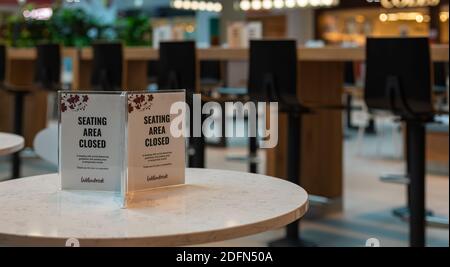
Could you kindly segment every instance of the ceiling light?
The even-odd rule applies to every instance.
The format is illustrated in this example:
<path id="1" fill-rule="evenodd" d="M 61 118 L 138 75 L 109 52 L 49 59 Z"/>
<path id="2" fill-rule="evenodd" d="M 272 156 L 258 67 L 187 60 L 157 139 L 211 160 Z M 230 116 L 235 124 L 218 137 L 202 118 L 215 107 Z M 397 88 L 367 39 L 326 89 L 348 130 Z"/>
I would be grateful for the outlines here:
<path id="1" fill-rule="evenodd" d="M 188 0 L 175 0 L 171 2 L 173 8 L 177 9 L 181 9 L 197 11 L 219 12 L 223 11 L 223 7 L 222 5 L 218 0 L 210 1 Z M 244 1 L 240 3 L 243 4 L 245 7 L 245 3 Z M 248 4 L 250 2 L 247 0 Z M 143 1 L 141 0 L 136 0 L 139 1 Z"/>

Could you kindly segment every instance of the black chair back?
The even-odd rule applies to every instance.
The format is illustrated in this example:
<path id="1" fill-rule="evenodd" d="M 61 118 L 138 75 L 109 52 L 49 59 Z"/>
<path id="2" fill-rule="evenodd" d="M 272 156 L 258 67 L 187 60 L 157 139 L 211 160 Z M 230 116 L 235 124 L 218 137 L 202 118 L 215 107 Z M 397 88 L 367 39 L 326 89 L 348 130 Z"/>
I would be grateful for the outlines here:
<path id="1" fill-rule="evenodd" d="M 196 60 L 196 51 L 195 42 L 188 41 L 186 42 L 161 42 L 159 50 L 159 64 L 158 85 L 159 89 L 185 89 L 188 95 L 196 92 L 197 65 Z"/>
<path id="2" fill-rule="evenodd" d="M 34 81 L 37 85 L 43 89 L 48 90 L 55 91 L 60 89 L 61 75 L 61 48 L 59 44 L 41 44 L 36 46 L 37 56 L 35 67 L 35 74 Z"/>
<path id="3" fill-rule="evenodd" d="M 426 38 L 369 38 L 367 41 L 366 52 L 366 65 L 365 100 L 369 108 L 374 109 L 388 110 L 397 115 L 408 118 L 413 118 L 425 116 L 429 116 L 433 111 L 431 88 L 432 80 L 430 50 L 429 40 Z"/>
<path id="4" fill-rule="evenodd" d="M 6 67 L 5 68 L 6 62 L 6 48 L 4 45 L 0 45 L 0 84 L 4 82 L 5 81 L 5 77 Z"/>
<path id="5" fill-rule="evenodd" d="M 91 76 L 91 85 L 94 90 L 105 91 L 121 91 L 122 89 L 123 58 L 123 47 L 121 43 L 95 43 L 92 45 L 93 51 L 93 66 Z"/>
<path id="6" fill-rule="evenodd" d="M 297 96 L 297 50 L 296 41 L 290 40 L 281 40 L 279 41 L 250 41 L 250 60 L 248 86 L 249 94 L 252 101 L 272 101 L 279 102 L 280 107 L 291 107 L 300 105 Z"/>
<path id="7" fill-rule="evenodd" d="M 186 90 L 186 102 L 192 111 L 193 109 L 193 100 L 192 96 L 196 91 L 197 67 L 195 42 L 189 41 L 185 42 L 161 42 L 159 49 L 159 61 L 158 84 L 159 90 L 174 89 L 182 89 Z M 198 138 L 194 137 L 194 127 L 190 127 L 189 149 L 195 152 L 189 155 L 189 166 L 196 168 L 204 168 L 205 144 L 203 136 Z M 193 112 L 190 112 L 190 122 L 194 121 L 193 116 L 194 116 Z"/>

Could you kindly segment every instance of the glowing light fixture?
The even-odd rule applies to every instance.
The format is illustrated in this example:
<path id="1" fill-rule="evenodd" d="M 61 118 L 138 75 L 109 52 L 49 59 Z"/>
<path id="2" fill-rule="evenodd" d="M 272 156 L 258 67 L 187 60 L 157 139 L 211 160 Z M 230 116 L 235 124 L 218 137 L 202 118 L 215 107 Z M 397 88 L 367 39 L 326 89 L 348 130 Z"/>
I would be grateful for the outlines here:
<path id="1" fill-rule="evenodd" d="M 198 11 L 203 11 L 214 12 L 218 13 L 222 11 L 223 7 L 221 3 L 216 0 L 217 1 L 210 1 L 188 0 L 172 0 L 171 5 L 172 7 L 176 9 L 180 9 Z M 250 1 L 247 1 L 249 5 L 250 5 Z"/>
<path id="2" fill-rule="evenodd" d="M 250 10 L 251 6 L 251 2 L 248 0 L 244 0 L 240 2 L 240 8 L 245 11 Z"/>
<path id="3" fill-rule="evenodd" d="M 264 9 L 268 9 L 267 10 L 272 8 L 273 6 L 273 4 L 272 0 L 263 0 L 262 5 Z"/>
<path id="4" fill-rule="evenodd" d="M 449 13 L 447 10 L 447 12 L 443 11 L 445 12 L 441 12 L 440 15 L 440 21 L 444 23 L 448 21 L 449 17 Z"/>
<path id="5" fill-rule="evenodd" d="M 379 15 L 379 17 L 380 21 L 385 22 L 389 19 L 388 18 L 387 14 L 383 13 Z"/>
<path id="6" fill-rule="evenodd" d="M 262 6 L 262 2 L 259 0 L 253 0 L 251 3 L 251 8 L 254 10 L 260 10 Z"/>
<path id="7" fill-rule="evenodd" d="M 286 7 L 289 8 L 294 8 L 296 5 L 296 1 L 294 0 L 286 0 L 285 3 Z"/>
<path id="8" fill-rule="evenodd" d="M 240 0 L 239 5 L 240 9 L 244 11 L 255 10 L 259 10 L 264 9 L 264 10 L 289 8 L 302 8 L 311 7 L 315 8 L 322 7 L 328 7 L 335 6 L 339 4 L 339 0 Z"/>
<path id="9" fill-rule="evenodd" d="M 308 6 L 308 2 L 309 4 L 308 0 L 298 0 L 298 6 L 300 7 L 304 7 Z"/>
<path id="10" fill-rule="evenodd" d="M 379 20 L 382 22 L 386 22 L 407 21 L 415 21 L 418 23 L 428 22 L 430 21 L 430 17 L 429 15 L 425 15 L 419 12 L 399 12 L 397 13 L 383 13 L 379 15 Z"/>
<path id="11" fill-rule="evenodd" d="M 277 9 L 280 9 L 284 7 L 284 0 L 274 0 L 273 6 Z"/>
<path id="12" fill-rule="evenodd" d="M 440 0 L 377 0 L 379 1 L 371 0 L 365 0 L 370 3 L 373 2 L 380 2 L 382 7 L 387 8 L 406 8 L 421 7 L 436 6 L 440 4 Z"/>

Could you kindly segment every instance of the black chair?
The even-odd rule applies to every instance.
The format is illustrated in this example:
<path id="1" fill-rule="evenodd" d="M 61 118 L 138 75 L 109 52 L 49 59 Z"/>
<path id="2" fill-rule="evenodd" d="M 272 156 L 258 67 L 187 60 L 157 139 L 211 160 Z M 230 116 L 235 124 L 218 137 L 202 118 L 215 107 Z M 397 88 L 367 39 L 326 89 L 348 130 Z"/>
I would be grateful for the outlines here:
<path id="1" fill-rule="evenodd" d="M 447 88 L 446 79 L 448 71 L 448 63 L 439 62 L 435 62 L 433 65 L 433 82 L 432 90 L 433 96 L 441 96 L 446 94 Z M 410 181 L 409 175 L 411 166 L 410 158 L 410 154 L 406 154 L 406 174 L 387 174 L 380 177 L 381 181 L 390 183 L 406 185 L 407 187 L 407 196 L 408 202 L 411 197 L 411 193 L 408 185 Z M 448 219 L 435 215 L 432 210 L 426 209 L 425 212 L 426 217 L 425 221 L 428 226 L 438 228 L 448 228 Z M 405 221 L 409 221 L 410 213 L 409 202 L 407 205 L 402 207 L 396 208 L 392 211 L 393 215 Z M 442 126 L 438 123 L 432 123 L 426 127 L 439 128 Z M 408 131 L 406 131 L 405 139 L 407 144 L 409 137 Z M 438 106 L 437 112 L 441 112 Z"/>
<path id="2" fill-rule="evenodd" d="M 162 89 L 185 89 L 187 94 L 192 94 L 196 93 L 197 83 L 197 71 L 196 50 L 195 43 L 190 41 L 185 42 L 162 42 L 159 49 L 159 65 L 158 86 Z"/>
<path id="3" fill-rule="evenodd" d="M 123 72 L 123 47 L 121 43 L 95 43 L 92 45 L 93 51 L 93 64 L 91 76 L 91 86 L 93 90 L 104 91 L 119 91 L 123 90 L 122 86 Z"/>
<path id="4" fill-rule="evenodd" d="M 301 105 L 297 93 L 297 48 L 296 41 L 286 40 L 279 41 L 250 41 L 250 67 L 248 83 L 249 96 L 252 102 L 278 102 L 280 111 L 288 114 L 288 137 L 287 174 L 289 181 L 300 185 L 301 139 L 301 122 L 302 115 L 310 111 Z M 300 239 L 299 230 L 299 220 L 287 226 L 286 238 L 269 243 L 272 246 L 299 246 L 312 245 Z M 257 147 L 257 137 L 250 137 L 250 157 L 256 157 Z M 256 173 L 256 164 L 250 160 L 250 171 Z"/>
<path id="5" fill-rule="evenodd" d="M 406 123 L 407 131 L 407 169 L 409 181 L 410 237 L 410 246 L 425 246 L 425 124 L 433 120 L 434 115 L 431 86 L 432 82 L 432 72 L 429 42 L 427 38 L 382 38 L 376 39 L 368 38 L 366 49 L 366 59 L 367 63 L 365 90 L 365 100 L 368 107 L 377 110 L 387 110 L 398 116 Z"/>
<path id="6" fill-rule="evenodd" d="M 36 46 L 37 56 L 35 67 L 35 75 L 34 82 L 36 87 L 43 90 L 53 91 L 57 91 L 61 89 L 61 64 L 62 60 L 61 55 L 61 48 L 59 44 L 42 44 Z"/>
<path id="7" fill-rule="evenodd" d="M 159 50 L 159 61 L 158 88 L 161 90 L 182 89 L 186 89 L 186 101 L 191 110 L 190 115 L 190 123 L 191 121 L 188 155 L 189 153 L 189 167 L 204 168 L 205 144 L 204 138 L 200 131 L 200 136 L 194 136 L 195 130 L 192 125 L 193 119 L 193 96 L 196 92 L 197 84 L 197 70 L 196 47 L 194 42 L 189 41 L 187 42 L 161 42 Z"/>
<path id="8" fill-rule="evenodd" d="M 42 90 L 57 91 L 60 87 L 61 61 L 61 47 L 57 44 L 41 44 L 36 46 L 37 56 L 35 64 L 35 75 L 33 85 L 29 87 L 20 87 L 4 83 L 5 71 L 5 59 L 4 61 L 5 50 L 5 46 L 0 46 L 0 60 L 2 67 L 0 67 L 3 70 L 0 75 L 0 80 L 3 89 L 14 96 L 14 121 L 13 130 L 15 134 L 22 135 L 23 131 L 23 121 L 24 101 L 26 96 L 36 90 Z M 20 172 L 21 160 L 18 152 L 13 155 L 13 178 L 17 178 L 20 177 Z"/>

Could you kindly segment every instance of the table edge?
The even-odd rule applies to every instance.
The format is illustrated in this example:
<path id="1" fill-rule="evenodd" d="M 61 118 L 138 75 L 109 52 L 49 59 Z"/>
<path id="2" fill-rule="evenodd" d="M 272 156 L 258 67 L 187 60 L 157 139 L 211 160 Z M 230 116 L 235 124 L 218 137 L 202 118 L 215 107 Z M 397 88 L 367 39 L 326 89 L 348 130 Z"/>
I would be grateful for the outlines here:
<path id="1" fill-rule="evenodd" d="M 21 142 L 19 144 L 12 146 L 8 147 L 5 149 L 0 149 L 0 156 L 4 156 L 12 154 L 17 152 L 21 150 L 25 147 L 25 142 L 24 137 L 18 135 L 6 133 L 2 133 L 5 134 L 15 136 L 18 138 L 21 138 Z"/>
<path id="2" fill-rule="evenodd" d="M 117 238 L 76 238 L 80 243 L 80 247 L 160 247 L 183 246 L 190 246 L 224 241 L 243 237 L 257 234 L 268 231 L 277 229 L 287 225 L 303 217 L 309 207 L 308 199 L 303 205 L 294 210 L 282 215 L 264 221 L 217 230 L 198 232 L 183 234 L 182 238 L 177 234 L 163 236 L 147 237 Z M 0 233 L 0 244 L 5 245 L 21 245 L 26 244 L 26 246 L 64 246 L 68 238 L 62 237 L 48 237 L 32 236 L 9 234 L 4 234 Z"/>
<path id="3" fill-rule="evenodd" d="M 296 208 L 288 212 L 266 220 L 253 223 L 214 230 L 203 231 L 188 233 L 183 233 L 181 239 L 179 234 L 164 235 L 149 237 L 145 237 L 91 238 L 63 237 L 51 237 L 11 234 L 0 233 L 0 244 L 4 245 L 49 246 L 65 246 L 66 241 L 70 238 L 75 238 L 80 242 L 80 246 L 89 247 L 97 246 L 114 247 L 139 247 L 146 246 L 150 247 L 159 246 L 186 246 L 204 244 L 223 241 L 252 235 L 280 228 L 289 224 L 299 219 L 305 215 L 309 208 L 309 200 L 308 193 L 301 187 L 296 185 L 299 189 L 303 191 L 306 197 L 306 201 Z M 274 179 L 279 179 L 271 176 L 262 175 Z M 230 170 L 224 170 L 222 171 L 237 172 Z M 280 179 L 285 182 L 286 180 Z"/>

